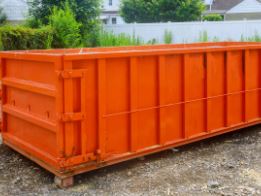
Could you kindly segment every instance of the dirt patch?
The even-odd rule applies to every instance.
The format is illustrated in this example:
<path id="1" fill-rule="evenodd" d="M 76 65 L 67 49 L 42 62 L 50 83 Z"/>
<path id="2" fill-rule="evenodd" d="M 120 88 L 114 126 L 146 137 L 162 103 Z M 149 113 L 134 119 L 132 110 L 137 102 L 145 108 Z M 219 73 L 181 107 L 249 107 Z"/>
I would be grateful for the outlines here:
<path id="1" fill-rule="evenodd" d="M 58 189 L 53 183 L 53 175 L 43 169 L 4 145 L 0 145 L 0 195 L 107 195 L 180 195 L 184 196 L 189 195 L 224 195 L 228 196 L 237 195 L 261 195 L 261 125 L 236 132 L 176 149 L 162 152 L 154 155 L 148 156 L 143 160 L 133 160 L 77 176 L 75 180 L 75 186 L 65 190 Z"/>

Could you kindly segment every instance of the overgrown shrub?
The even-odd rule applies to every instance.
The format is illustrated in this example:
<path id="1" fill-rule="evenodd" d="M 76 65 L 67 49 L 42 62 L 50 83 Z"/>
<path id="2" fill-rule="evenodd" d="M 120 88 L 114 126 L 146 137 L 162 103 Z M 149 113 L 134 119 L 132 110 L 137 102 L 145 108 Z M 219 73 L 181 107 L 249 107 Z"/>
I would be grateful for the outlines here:
<path id="1" fill-rule="evenodd" d="M 212 37 L 209 36 L 207 31 L 202 31 L 201 33 L 200 31 L 199 38 L 196 40 L 194 41 L 198 42 L 220 42 L 220 38 L 216 36 Z M 225 40 L 228 41 L 230 40 Z"/>
<path id="2" fill-rule="evenodd" d="M 99 36 L 99 46 L 127 46 L 136 45 L 140 45 L 144 44 L 142 40 L 134 35 L 132 36 L 122 33 L 118 35 L 117 35 L 112 32 L 101 31 L 100 35 Z"/>
<path id="3" fill-rule="evenodd" d="M 173 41 L 173 35 L 171 31 L 167 30 L 165 30 L 164 35 L 164 43 L 167 44 L 171 44 Z"/>
<path id="4" fill-rule="evenodd" d="M 68 2 L 66 2 L 63 9 L 56 7 L 53 8 L 52 13 L 49 19 L 50 25 L 53 29 L 54 33 L 54 38 L 53 47 L 58 48 L 68 48 L 79 47 L 81 44 L 81 39 L 80 28 L 82 24 L 77 22 L 75 16 L 72 11 L 70 7 Z"/>
<path id="5" fill-rule="evenodd" d="M 53 32 L 51 28 L 47 26 L 39 29 L 32 29 L 27 27 L 19 26 L 4 26 L 0 28 L 0 44 L 1 50 L 17 50 L 38 49 L 46 49 L 51 47 L 51 45 L 53 38 Z"/>
<path id="6" fill-rule="evenodd" d="M 48 25 L 50 17 L 53 11 L 53 7 L 57 7 L 59 9 L 64 9 L 64 4 L 67 2 L 75 16 L 77 22 L 82 24 L 80 28 L 81 36 L 83 37 L 82 42 L 84 46 L 95 46 L 97 42 L 98 34 L 100 30 L 101 25 L 100 20 L 101 4 L 103 0 L 32 0 L 27 0 L 29 7 L 29 16 L 41 21 L 42 25 Z"/>
<path id="7" fill-rule="evenodd" d="M 241 36 L 241 41 L 246 42 L 261 42 L 261 35 L 260 35 L 256 32 L 254 36 L 250 37 L 246 37 L 242 35 Z"/>
<path id="8" fill-rule="evenodd" d="M 224 19 L 222 18 L 224 17 L 219 14 L 211 14 L 203 16 L 203 21 L 223 21 Z"/>
<path id="9" fill-rule="evenodd" d="M 208 32 L 206 31 L 202 31 L 204 32 L 200 32 L 199 39 L 198 41 L 201 42 L 209 42 L 210 40 L 209 39 Z"/>
<path id="10" fill-rule="evenodd" d="M 152 39 L 147 42 L 147 45 L 154 45 L 159 44 L 159 41 L 155 38 Z"/>
<path id="11" fill-rule="evenodd" d="M 42 22 L 40 22 L 42 21 L 34 17 L 30 17 L 28 18 L 27 18 L 24 24 L 24 26 L 31 28 L 42 28 L 40 27 L 44 26 Z"/>
<path id="12" fill-rule="evenodd" d="M 213 39 L 213 42 L 220 42 L 220 40 L 216 35 Z"/>

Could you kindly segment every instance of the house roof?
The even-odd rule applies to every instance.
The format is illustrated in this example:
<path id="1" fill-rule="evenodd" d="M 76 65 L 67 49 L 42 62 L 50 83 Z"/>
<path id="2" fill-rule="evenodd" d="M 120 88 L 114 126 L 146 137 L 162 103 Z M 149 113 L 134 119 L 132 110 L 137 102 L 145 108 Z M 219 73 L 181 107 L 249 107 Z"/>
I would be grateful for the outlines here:
<path id="1" fill-rule="evenodd" d="M 227 11 L 229 10 L 240 3 L 244 1 L 245 0 L 214 0 L 212 6 L 212 10 L 222 10 Z"/>
<path id="2" fill-rule="evenodd" d="M 227 13 L 231 14 L 236 13 L 256 13 L 261 12 L 261 2 L 257 0 L 244 0 L 244 1 L 240 3 L 228 11 Z"/>

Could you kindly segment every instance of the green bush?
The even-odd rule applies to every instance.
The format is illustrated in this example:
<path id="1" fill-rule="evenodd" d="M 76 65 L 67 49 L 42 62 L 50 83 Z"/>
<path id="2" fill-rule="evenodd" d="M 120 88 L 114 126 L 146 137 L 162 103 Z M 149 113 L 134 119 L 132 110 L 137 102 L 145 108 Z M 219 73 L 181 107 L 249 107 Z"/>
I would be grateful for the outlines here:
<path id="1" fill-rule="evenodd" d="M 112 32 L 101 31 L 100 35 L 99 36 L 99 46 L 125 46 L 138 45 L 142 45 L 143 43 L 143 42 L 140 38 L 135 36 L 135 35 L 132 36 L 122 33 L 118 35 L 116 35 Z"/>
<path id="2" fill-rule="evenodd" d="M 149 40 L 146 45 L 155 45 L 159 44 L 159 42 L 156 38 L 152 38 L 154 39 Z"/>
<path id="3" fill-rule="evenodd" d="M 41 21 L 41 20 L 38 19 L 34 17 L 31 17 L 27 18 L 24 24 L 25 27 L 34 28 L 42 28 L 40 27 L 44 26 Z"/>
<path id="4" fill-rule="evenodd" d="M 211 14 L 203 16 L 203 21 L 223 21 L 224 19 L 222 18 L 224 17 L 219 14 Z"/>
<path id="5" fill-rule="evenodd" d="M 212 37 L 209 36 L 207 31 L 202 31 L 204 32 L 200 32 L 199 37 L 196 41 L 197 42 L 220 42 L 220 41 L 219 37 L 216 36 Z"/>
<path id="6" fill-rule="evenodd" d="M 51 45 L 53 38 L 53 32 L 51 28 L 47 26 L 39 29 L 32 29 L 27 27 L 19 26 L 4 26 L 0 28 L 0 45 L 2 50 L 17 50 L 38 49 L 46 49 L 51 47 Z"/>
<path id="7" fill-rule="evenodd" d="M 72 11 L 70 7 L 68 2 L 66 2 L 63 9 L 56 7 L 53 8 L 52 13 L 49 19 L 50 24 L 53 29 L 54 33 L 54 38 L 53 47 L 58 48 L 68 48 L 79 47 L 81 44 L 81 39 L 80 28 L 82 24 L 77 22 L 75 16 Z"/>
<path id="8" fill-rule="evenodd" d="M 79 47 L 81 44 L 81 36 L 80 31 L 81 23 L 77 22 L 73 13 L 68 3 L 68 2 L 64 4 L 64 9 L 63 9 L 56 7 L 53 8 L 52 13 L 49 19 L 51 27 L 53 28 L 54 34 L 54 38 L 53 47 L 56 48 L 70 48 Z"/>
<path id="9" fill-rule="evenodd" d="M 261 35 L 257 34 L 259 33 L 257 31 L 254 36 L 250 37 L 243 37 L 245 36 L 241 35 L 241 41 L 244 42 L 261 42 Z"/>
<path id="10" fill-rule="evenodd" d="M 199 39 L 198 41 L 201 42 L 209 42 L 210 40 L 208 34 L 208 32 L 206 31 L 202 31 L 204 32 L 200 32 Z"/>
<path id="11" fill-rule="evenodd" d="M 55 6 L 60 9 L 64 9 L 64 4 L 67 2 L 75 16 L 76 20 L 82 24 L 80 28 L 81 29 L 82 43 L 85 46 L 96 46 L 97 40 L 99 33 L 98 33 L 101 29 L 100 14 L 102 6 L 101 5 L 104 0 L 27 0 L 29 8 L 29 16 L 38 20 L 44 25 L 48 25 L 50 21 L 49 22 L 49 17 L 52 13 Z"/>
<path id="12" fill-rule="evenodd" d="M 173 41 L 173 36 L 171 31 L 165 30 L 164 35 L 164 43 L 167 44 L 171 44 Z"/>
<path id="13" fill-rule="evenodd" d="M 216 35 L 213 39 L 213 42 L 220 42 L 220 40 Z"/>

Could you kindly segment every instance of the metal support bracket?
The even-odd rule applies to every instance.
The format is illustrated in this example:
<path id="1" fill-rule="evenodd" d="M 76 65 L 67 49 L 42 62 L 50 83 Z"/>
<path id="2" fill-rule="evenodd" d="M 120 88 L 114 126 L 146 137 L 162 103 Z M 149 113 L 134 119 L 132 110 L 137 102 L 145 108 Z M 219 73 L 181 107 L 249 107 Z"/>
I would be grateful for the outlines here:
<path id="1" fill-rule="evenodd" d="M 85 115 L 83 113 L 79 112 L 80 113 L 64 113 L 61 118 L 62 121 L 65 122 L 81 121 L 85 119 Z"/>
<path id="2" fill-rule="evenodd" d="M 60 75 L 61 78 L 65 79 L 80 78 L 84 77 L 85 75 L 86 70 L 82 70 L 81 69 L 77 70 L 67 70 L 61 71 L 59 75 Z"/>
<path id="3" fill-rule="evenodd" d="M 87 137 L 86 113 L 86 81 L 87 69 L 72 69 L 72 62 L 67 62 L 68 64 L 67 66 L 65 62 L 65 70 L 61 71 L 59 74 L 60 79 L 64 80 L 64 103 L 65 103 L 64 108 L 64 112 L 61 116 L 61 121 L 65 123 L 65 130 L 70 137 L 67 140 L 67 154 L 73 154 L 75 147 L 75 128 L 72 124 L 76 123 L 80 124 L 81 128 L 77 130 L 80 131 L 81 139 L 81 161 L 85 161 L 89 160 L 88 156 L 87 143 L 88 135 Z M 80 111 L 74 111 L 74 107 L 73 104 L 75 100 L 79 102 L 80 108 L 76 109 Z M 80 96 L 75 97 L 73 94 L 74 92 L 74 88 L 77 88 L 80 92 Z M 72 81 L 78 81 L 77 84 Z M 86 160 L 82 158 L 83 157 L 87 157 Z"/>

